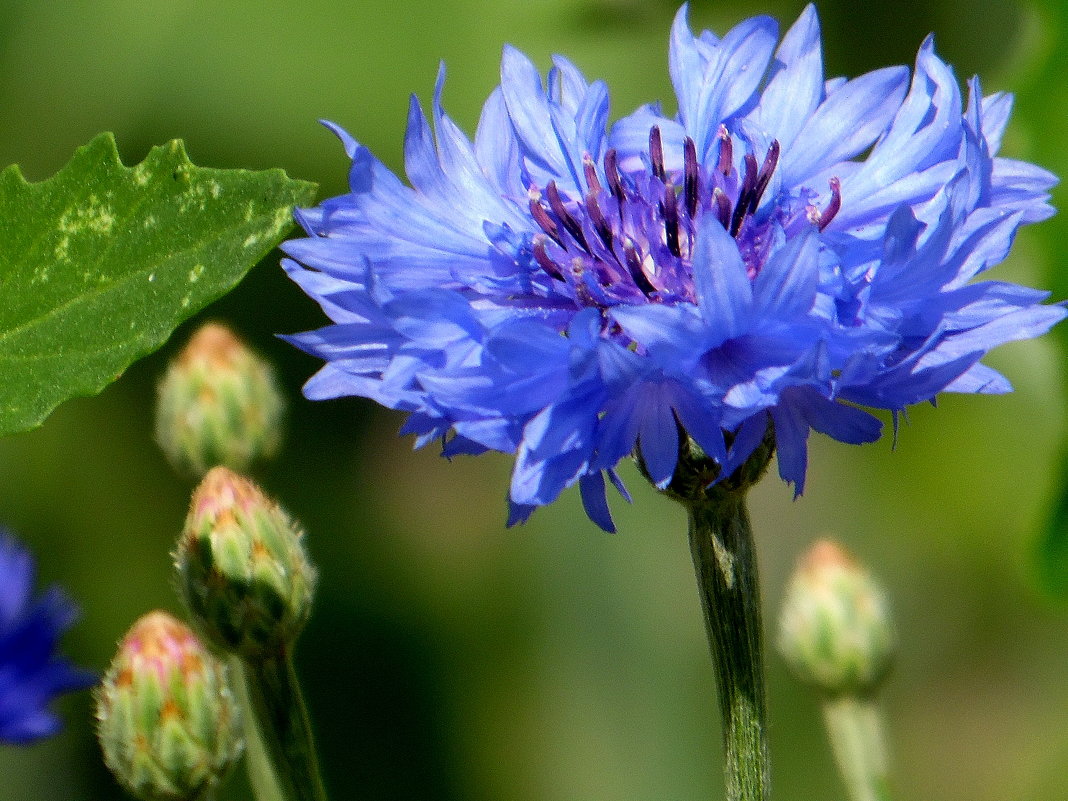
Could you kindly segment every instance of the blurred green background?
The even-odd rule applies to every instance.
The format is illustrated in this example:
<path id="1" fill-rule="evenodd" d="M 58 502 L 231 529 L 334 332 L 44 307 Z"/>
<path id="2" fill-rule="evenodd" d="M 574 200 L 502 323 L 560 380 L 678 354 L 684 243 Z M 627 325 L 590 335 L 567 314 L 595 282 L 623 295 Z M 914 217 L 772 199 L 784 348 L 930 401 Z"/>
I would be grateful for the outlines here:
<path id="1" fill-rule="evenodd" d="M 635 505 L 614 504 L 620 534 L 609 537 L 586 521 L 573 491 L 518 530 L 503 529 L 509 458 L 489 456 L 450 464 L 395 437 L 401 418 L 358 399 L 312 405 L 298 394 L 317 363 L 271 336 L 319 326 L 321 314 L 280 274 L 276 254 L 257 267 L 239 289 L 200 316 L 228 320 L 279 368 L 292 403 L 286 449 L 258 478 L 304 523 L 322 575 L 317 610 L 298 653 L 334 799 L 460 801 L 693 801 L 722 796 L 714 683 L 679 509 L 647 489 L 628 466 Z M 321 184 L 323 198 L 343 191 L 347 168 L 341 147 L 315 120 L 336 120 L 398 169 L 408 94 L 429 98 L 439 59 L 448 62 L 445 106 L 468 132 L 495 82 L 500 47 L 510 41 L 547 67 L 551 52 L 566 53 L 590 76 L 609 80 L 615 117 L 652 98 L 672 99 L 665 61 L 674 0 L 527 0 L 232 2 L 0 1 L 0 164 L 18 162 L 33 181 L 49 176 L 99 130 L 114 130 L 127 164 L 141 160 L 151 145 L 181 136 L 198 165 L 284 169 Z M 885 692 L 900 800 L 1001 801 L 1068 798 L 1068 615 L 1043 599 L 1032 577 L 1033 551 L 1056 490 L 1066 415 L 1060 342 L 1049 339 L 1004 347 L 988 361 L 1008 374 L 1018 392 L 995 398 L 954 397 L 913 411 L 894 452 L 889 439 L 860 449 L 814 438 L 807 494 L 799 500 L 772 475 L 751 498 L 770 622 L 794 559 L 817 536 L 836 535 L 882 577 L 895 601 L 902 655 Z M 151 410 L 161 369 L 192 330 L 190 323 L 158 354 L 139 363 L 101 396 L 66 403 L 37 431 L 0 440 L 0 518 L 37 551 L 43 581 L 63 583 L 84 608 L 65 648 L 79 662 L 102 671 L 124 629 L 151 607 L 177 608 L 167 556 L 184 517 L 190 486 L 174 477 L 151 440 Z M 1068 175 L 1068 27 L 1062 2 L 959 0 L 828 1 L 821 4 L 828 74 L 852 74 L 888 64 L 908 63 L 929 31 L 962 80 L 978 71 L 987 91 L 1013 89 L 1019 99 L 1004 151 Z M 87 693 L 62 702 L 68 725 L 61 737 L 27 749 L 0 749 L 0 800 L 95 801 L 123 796 L 99 763 Z M 792 681 L 773 652 L 768 658 L 775 786 L 779 799 L 842 799 L 812 697 Z M 1020 235 L 1011 258 L 994 276 L 1068 292 L 1068 216 Z M 770 12 L 789 24 L 801 2 L 695 2 L 691 21 L 720 31 L 752 13 Z M 248 797 L 238 776 L 223 796 Z"/>

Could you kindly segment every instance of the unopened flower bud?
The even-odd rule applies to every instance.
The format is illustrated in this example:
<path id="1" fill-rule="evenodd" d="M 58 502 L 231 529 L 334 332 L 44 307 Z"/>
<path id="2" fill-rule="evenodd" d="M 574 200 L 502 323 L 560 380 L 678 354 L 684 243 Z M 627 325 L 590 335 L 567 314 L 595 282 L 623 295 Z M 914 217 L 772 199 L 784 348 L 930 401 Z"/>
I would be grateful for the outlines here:
<path id="1" fill-rule="evenodd" d="M 778 648 L 798 678 L 831 694 L 871 692 L 878 686 L 890 667 L 895 647 L 895 637 L 885 594 L 868 572 L 836 544 L 825 540 L 816 543 L 801 559 L 787 589 L 780 620 Z"/>
<path id="2" fill-rule="evenodd" d="M 215 467 L 207 474 L 193 495 L 187 519 L 175 554 L 180 590 L 199 627 L 220 647 L 252 660 L 277 655 L 296 639 L 308 619 L 314 590 L 315 572 L 309 561 L 303 543 L 303 533 L 290 517 L 252 482 L 224 467 Z"/>
<path id="3" fill-rule="evenodd" d="M 247 470 L 255 460 L 273 457 L 280 445 L 284 401 L 270 365 L 254 353 L 225 326 L 209 322 L 196 331 L 184 349 L 169 367 L 159 387 L 156 421 L 156 438 L 168 459 L 178 471 L 201 477 L 213 466 L 224 465 L 236 470 Z"/>
<path id="4" fill-rule="evenodd" d="M 210 653 L 187 626 L 163 611 L 154 611 L 139 619 L 124 637 L 97 693 L 98 734 L 107 766 L 123 786 L 143 801 L 193 801 L 203 798 L 237 760 L 243 748 L 239 707 L 229 687 L 226 666 Z"/>

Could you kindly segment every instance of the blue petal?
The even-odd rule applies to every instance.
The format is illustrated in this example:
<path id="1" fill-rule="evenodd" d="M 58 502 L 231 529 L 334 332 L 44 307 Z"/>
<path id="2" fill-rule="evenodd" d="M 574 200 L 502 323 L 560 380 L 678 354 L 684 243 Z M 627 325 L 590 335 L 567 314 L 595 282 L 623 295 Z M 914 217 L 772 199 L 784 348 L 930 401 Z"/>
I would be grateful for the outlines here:
<path id="1" fill-rule="evenodd" d="M 515 138 L 502 91 L 498 86 L 484 104 L 477 128 L 474 146 L 477 160 L 501 197 L 523 197 L 527 189 L 520 179 L 518 143 Z"/>
<path id="2" fill-rule="evenodd" d="M 673 400 L 675 410 L 681 423 L 686 431 L 697 443 L 707 455 L 722 465 L 726 459 L 727 451 L 723 434 L 721 407 L 706 398 L 701 398 L 697 393 L 677 391 Z"/>
<path id="3" fill-rule="evenodd" d="M 46 706 L 60 693 L 88 687 L 96 678 L 88 672 L 73 666 L 55 652 L 59 639 L 77 617 L 77 609 L 61 590 L 54 587 L 35 599 L 32 594 L 35 571 L 32 555 L 12 537 L 0 529 L 0 744 L 22 745 L 53 734 L 60 728 L 60 721 Z"/>
<path id="4" fill-rule="evenodd" d="M 807 469 L 807 443 L 809 428 L 800 409 L 792 405 L 784 404 L 771 409 L 775 432 L 776 444 L 776 456 L 779 474 L 783 481 L 794 484 L 794 498 L 803 494 Z"/>
<path id="5" fill-rule="evenodd" d="M 786 321 L 808 313 L 813 308 L 819 277 L 818 252 L 818 237 L 810 231 L 795 237 L 771 256 L 754 281 L 753 288 L 755 306 L 765 318 Z"/>
<path id="6" fill-rule="evenodd" d="M 664 161 L 667 169 L 673 170 L 682 168 L 684 141 L 687 134 L 682 125 L 674 120 L 663 117 L 658 107 L 644 105 L 631 114 L 615 122 L 611 129 L 608 143 L 610 147 L 616 149 L 619 155 L 619 166 L 625 171 L 638 171 L 644 169 L 643 158 L 648 151 L 650 131 L 654 126 L 660 129 L 664 153 Z"/>
<path id="7" fill-rule="evenodd" d="M 532 504 L 518 504 L 510 500 L 508 501 L 509 513 L 506 524 L 508 528 L 526 522 L 537 508 L 537 506 Z"/>
<path id="8" fill-rule="evenodd" d="M 425 290 L 404 293 L 383 306 L 383 310 L 390 319 L 395 330 L 415 342 L 420 342 L 433 347 L 467 339 L 481 339 L 483 331 L 468 302 L 459 294 L 446 291 Z"/>
<path id="9" fill-rule="evenodd" d="M 675 306 L 651 305 L 643 306 L 618 305 L 609 310 L 610 318 L 620 325 L 629 337 L 644 346 L 664 363 L 682 364 L 691 362 L 701 354 L 706 337 L 706 324 L 694 307 L 681 304 Z"/>
<path id="10" fill-rule="evenodd" d="M 995 370 L 983 364 L 975 364 L 967 371 L 945 387 L 944 392 L 984 394 L 1004 394 L 1012 391 L 1012 385 L 1005 377 Z"/>
<path id="11" fill-rule="evenodd" d="M 826 399 L 814 392 L 806 392 L 802 398 L 805 419 L 812 428 L 843 443 L 852 444 L 862 444 L 877 441 L 881 435 L 882 422 L 870 414 L 858 408 Z"/>
<path id="12" fill-rule="evenodd" d="M 923 170 L 941 161 L 955 157 L 960 142 L 962 105 L 958 84 L 950 68 L 934 54 L 933 39 L 929 37 L 920 48 L 910 89 L 884 138 L 874 147 L 861 172 L 863 179 L 856 177 L 854 191 L 862 195 L 867 189 L 885 186 L 909 173 Z"/>
<path id="13" fill-rule="evenodd" d="M 680 122 L 688 129 L 693 129 L 699 122 L 698 108 L 701 86 L 698 81 L 704 74 L 704 59 L 691 32 L 687 22 L 688 3 L 684 3 L 677 12 L 671 29 L 669 55 L 669 69 L 678 102 Z M 648 137 L 648 128 L 644 133 Z"/>
<path id="14" fill-rule="evenodd" d="M 784 152 L 779 166 L 784 183 L 798 186 L 815 173 L 856 156 L 869 146 L 883 133 L 898 107 L 904 94 L 909 71 L 902 67 L 891 67 L 872 72 L 850 81 L 827 97 L 802 128 L 791 148 Z"/>
<path id="15" fill-rule="evenodd" d="M 511 46 L 506 46 L 503 51 L 501 66 L 501 90 L 517 135 L 524 146 L 528 156 L 549 173 L 559 177 L 570 176 L 572 186 L 579 186 L 579 176 L 573 172 L 570 160 L 562 149 L 558 133 L 553 125 L 553 115 L 537 69 L 527 57 Z"/>
<path id="16" fill-rule="evenodd" d="M 981 99 L 981 116 L 983 120 L 983 134 L 987 142 L 989 152 L 993 157 L 1000 149 L 1004 133 L 1011 115 L 1015 97 L 1010 93 L 998 92 Z"/>
<path id="17" fill-rule="evenodd" d="M 771 139 L 776 139 L 784 151 L 788 150 L 807 121 L 823 99 L 824 88 L 823 65 L 819 21 L 814 6 L 809 4 L 784 37 L 775 54 L 770 80 L 761 95 L 761 101 L 754 113 L 754 118 Z"/>
<path id="18" fill-rule="evenodd" d="M 726 460 L 722 464 L 720 478 L 726 478 L 733 474 L 753 453 L 763 441 L 769 422 L 767 412 L 760 412 L 744 421 L 735 433 L 734 438 L 728 451 Z"/>
<path id="19" fill-rule="evenodd" d="M 752 288 L 736 242 L 711 213 L 701 217 L 692 262 L 695 286 L 701 313 L 712 334 L 712 339 L 722 341 L 739 335 L 747 329 L 753 305 Z"/>
<path id="20" fill-rule="evenodd" d="M 638 439 L 643 460 L 650 477 L 658 488 L 664 489 L 671 480 L 677 463 L 679 446 L 678 429 L 670 402 L 670 396 L 662 392 L 660 385 L 650 384 L 646 387 L 638 407 L 640 418 Z"/>
<path id="21" fill-rule="evenodd" d="M 699 159 L 707 158 L 711 144 L 715 141 L 717 128 L 720 123 L 744 109 L 763 80 L 778 39 L 778 22 L 771 17 L 757 16 L 743 21 L 728 32 L 712 50 L 702 73 L 696 116 L 687 122 L 687 129 L 693 134 Z"/>
<path id="22" fill-rule="evenodd" d="M 529 218 L 518 213 L 515 204 L 505 202 L 499 191 L 486 176 L 471 143 L 455 123 L 444 112 L 441 101 L 445 73 L 442 65 L 436 84 L 433 107 L 438 155 L 441 170 L 447 181 L 450 191 L 441 199 L 454 213 L 467 217 L 471 228 L 478 228 L 485 220 L 493 220 L 499 224 L 509 224 L 520 228 L 530 225 Z"/>
<path id="23" fill-rule="evenodd" d="M 585 511 L 590 519 L 607 533 L 615 533 L 616 531 L 607 502 L 604 479 L 601 472 L 597 471 L 582 477 L 579 482 L 581 497 Z"/>

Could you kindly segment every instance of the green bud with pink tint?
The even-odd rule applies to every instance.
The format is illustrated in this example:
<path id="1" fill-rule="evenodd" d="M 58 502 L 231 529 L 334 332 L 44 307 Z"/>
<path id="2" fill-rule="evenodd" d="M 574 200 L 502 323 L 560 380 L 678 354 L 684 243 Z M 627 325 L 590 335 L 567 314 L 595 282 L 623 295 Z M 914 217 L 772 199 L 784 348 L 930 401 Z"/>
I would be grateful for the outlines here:
<path id="1" fill-rule="evenodd" d="M 180 590 L 199 629 L 220 648 L 250 659 L 281 654 L 295 641 L 310 615 L 316 576 L 305 551 L 302 531 L 278 504 L 264 494 L 253 482 L 222 466 L 211 469 L 194 493 L 187 518 L 175 555 Z"/>
<path id="2" fill-rule="evenodd" d="M 207 323 L 196 331 L 186 346 L 169 367 L 159 386 L 156 420 L 156 438 L 168 459 L 179 472 L 199 478 L 217 464 L 244 471 L 257 461 L 274 456 L 280 448 L 284 402 L 271 366 L 251 350 L 226 327 L 217 323 Z"/>
<path id="3" fill-rule="evenodd" d="M 243 752 L 241 713 L 231 689 L 226 666 L 208 651 L 191 629 L 164 611 L 154 611 L 139 619 L 121 641 L 116 655 L 96 693 L 98 734 L 107 766 L 127 790 L 144 801 L 198 801 L 205 799 Z"/>

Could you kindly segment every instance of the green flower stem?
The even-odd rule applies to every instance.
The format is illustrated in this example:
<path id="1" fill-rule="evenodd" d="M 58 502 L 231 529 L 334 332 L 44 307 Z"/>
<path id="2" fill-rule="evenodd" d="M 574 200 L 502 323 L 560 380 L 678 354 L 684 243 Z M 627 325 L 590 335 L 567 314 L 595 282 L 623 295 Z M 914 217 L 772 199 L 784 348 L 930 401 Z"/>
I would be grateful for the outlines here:
<path id="1" fill-rule="evenodd" d="M 267 752 L 263 735 L 259 728 L 258 717 L 252 708 L 249 687 L 249 679 L 245 664 L 239 657 L 231 656 L 229 661 L 235 680 L 233 685 L 242 707 L 246 712 L 243 719 L 245 740 L 245 754 L 247 770 L 255 801 L 286 801 L 278 776 Z"/>
<path id="2" fill-rule="evenodd" d="M 770 780 L 766 731 L 766 709 L 762 655 L 762 630 L 756 562 L 751 528 L 745 504 L 745 490 L 717 487 L 686 503 L 689 513 L 689 538 L 712 656 L 715 663 L 720 705 L 723 719 L 726 795 L 727 801 L 764 801 L 769 795 Z"/>
<path id="3" fill-rule="evenodd" d="M 826 698 L 823 704 L 823 716 L 837 764 L 852 801 L 890 801 L 887 752 L 880 711 L 876 700 L 850 695 Z"/>
<path id="4" fill-rule="evenodd" d="M 250 711 L 254 714 L 268 761 L 274 767 L 275 790 L 280 789 L 284 801 L 328 801 L 322 781 L 309 718 L 294 668 L 291 653 L 287 653 L 255 661 L 246 659 L 244 666 Z M 250 770 L 255 769 L 258 777 L 254 782 L 259 800 L 260 786 L 269 793 L 271 786 L 262 765 L 257 767 L 250 761 Z"/>

